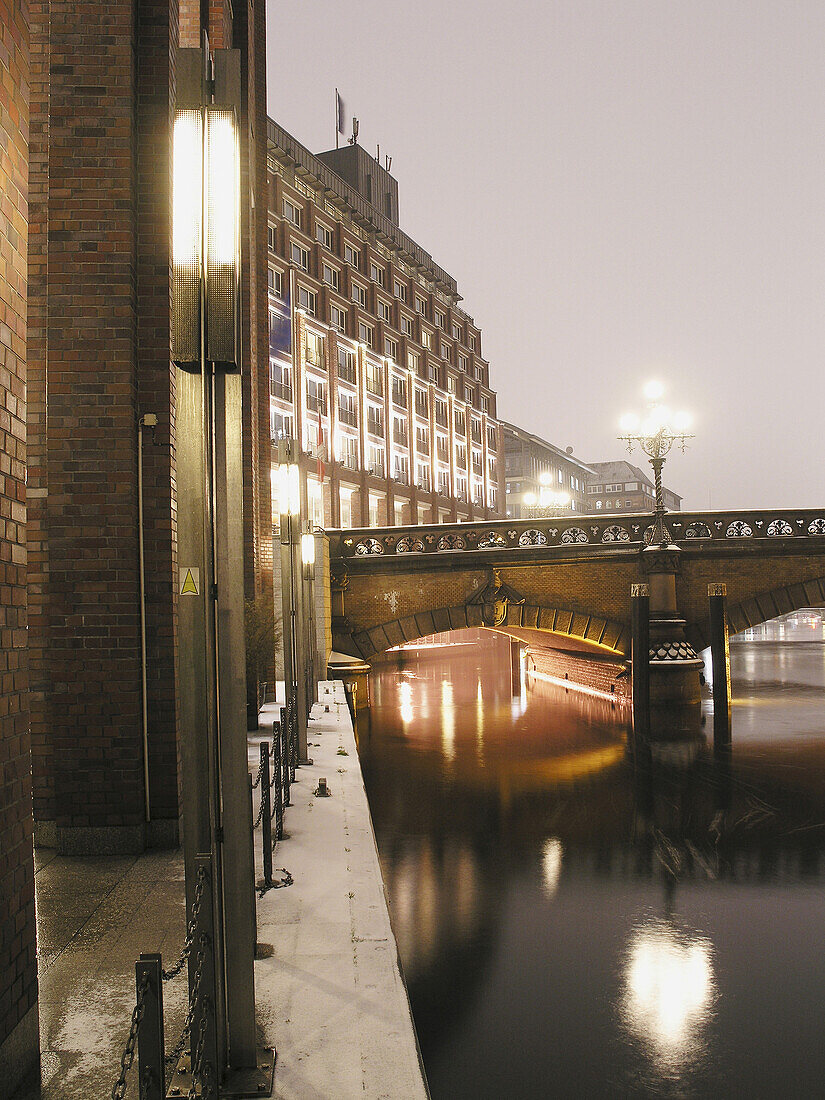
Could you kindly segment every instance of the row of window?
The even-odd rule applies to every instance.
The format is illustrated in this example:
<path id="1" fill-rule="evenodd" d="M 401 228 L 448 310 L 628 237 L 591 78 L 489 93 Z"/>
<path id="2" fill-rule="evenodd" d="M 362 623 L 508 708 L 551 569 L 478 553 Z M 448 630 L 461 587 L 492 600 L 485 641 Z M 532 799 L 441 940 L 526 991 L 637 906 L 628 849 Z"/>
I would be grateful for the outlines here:
<path id="1" fill-rule="evenodd" d="M 356 270 L 369 275 L 370 280 L 380 286 L 388 288 L 389 276 L 387 268 L 372 258 L 366 263 L 364 252 L 344 239 L 342 253 L 343 261 Z M 282 199 L 282 211 L 284 219 L 301 232 L 308 233 L 306 213 L 303 207 L 288 197 Z M 334 229 L 315 216 L 315 238 L 327 251 L 334 252 Z M 401 301 L 407 302 L 410 295 L 406 282 L 392 275 L 392 295 Z M 448 323 L 447 311 L 432 303 L 431 320 L 435 326 L 446 331 Z M 411 304 L 417 313 L 428 318 L 430 312 L 429 303 L 425 297 L 413 291 Z M 324 281 L 338 289 L 339 271 L 332 264 L 324 263 Z M 449 322 L 450 332 L 454 340 L 463 342 L 464 334 L 462 326 L 453 319 Z M 477 345 L 477 335 L 470 331 L 467 335 L 467 346 L 475 352 Z M 309 257 L 308 250 L 294 243 L 293 248 L 305 254 L 305 265 L 302 269 L 308 271 Z M 269 225 L 269 247 L 275 251 L 275 226 Z M 302 266 L 301 261 L 293 256 L 293 260 L 298 266 Z"/>

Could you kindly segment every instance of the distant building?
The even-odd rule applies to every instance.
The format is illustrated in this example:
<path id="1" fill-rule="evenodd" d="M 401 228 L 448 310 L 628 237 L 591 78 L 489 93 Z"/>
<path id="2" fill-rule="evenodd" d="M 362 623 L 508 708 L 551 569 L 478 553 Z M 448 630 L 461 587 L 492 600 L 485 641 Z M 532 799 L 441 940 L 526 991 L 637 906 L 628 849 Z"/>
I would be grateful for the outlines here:
<path id="1" fill-rule="evenodd" d="M 588 510 L 591 515 L 598 512 L 615 513 L 623 512 L 632 513 L 652 512 L 655 504 L 654 484 L 650 477 L 640 468 L 625 460 L 608 462 L 590 462 L 587 483 Z M 668 511 L 681 511 L 682 497 L 663 486 L 664 504 Z"/>
<path id="2" fill-rule="evenodd" d="M 511 423 L 502 422 L 505 462 L 505 481 L 506 515 L 514 519 L 529 518 L 534 515 L 573 512 L 585 515 L 588 510 L 587 479 L 592 473 L 591 468 L 572 455 L 572 447 L 565 451 Z"/>
<path id="3" fill-rule="evenodd" d="M 353 144 L 315 156 L 270 118 L 268 122 L 268 277 L 270 320 L 270 423 L 273 448 L 281 436 L 295 437 L 304 456 L 315 520 L 324 526 L 348 527 L 472 521 L 503 515 L 504 480 L 496 396 L 490 385 L 488 364 L 482 357 L 481 330 L 461 307 L 456 281 L 398 226 L 398 183 L 381 164 L 361 147 Z"/>

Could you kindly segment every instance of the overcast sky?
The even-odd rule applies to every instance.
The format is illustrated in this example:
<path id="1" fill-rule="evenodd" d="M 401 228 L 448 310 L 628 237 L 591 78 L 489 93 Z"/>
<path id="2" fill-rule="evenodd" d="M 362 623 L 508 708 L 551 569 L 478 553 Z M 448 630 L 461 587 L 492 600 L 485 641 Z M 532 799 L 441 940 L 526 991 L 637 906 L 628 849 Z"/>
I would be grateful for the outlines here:
<path id="1" fill-rule="evenodd" d="M 825 353 L 825 3 L 819 0 L 558 0 L 501 2 L 268 0 L 269 113 L 314 153 L 334 146 L 334 87 L 360 121 L 360 145 L 392 156 L 392 172 L 399 182 L 401 226 L 456 278 L 465 307 L 481 327 L 499 414 L 588 461 L 622 458 L 617 422 L 623 412 L 642 405 L 641 387 L 654 376 L 666 386 L 669 404 L 692 412 L 696 437 L 665 466 L 665 482 L 683 495 L 685 509 L 824 506 Z"/>

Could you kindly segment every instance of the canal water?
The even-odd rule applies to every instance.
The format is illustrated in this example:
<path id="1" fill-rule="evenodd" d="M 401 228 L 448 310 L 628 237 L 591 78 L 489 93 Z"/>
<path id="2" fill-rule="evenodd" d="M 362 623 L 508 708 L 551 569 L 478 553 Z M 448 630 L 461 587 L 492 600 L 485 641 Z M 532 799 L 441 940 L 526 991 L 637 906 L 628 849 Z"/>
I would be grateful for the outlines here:
<path id="1" fill-rule="evenodd" d="M 371 715 L 359 717 L 359 747 L 391 912 L 433 1100 L 562 1097 L 819 1097 L 825 1093 L 825 628 L 814 616 L 763 627 L 732 640 L 733 751 L 730 763 L 716 762 L 710 750 L 656 762 L 650 775 L 637 776 L 626 754 L 627 714 L 610 701 L 530 679 L 513 695 L 508 640 L 486 631 L 451 634 L 454 645 L 394 654 L 371 675 Z"/>

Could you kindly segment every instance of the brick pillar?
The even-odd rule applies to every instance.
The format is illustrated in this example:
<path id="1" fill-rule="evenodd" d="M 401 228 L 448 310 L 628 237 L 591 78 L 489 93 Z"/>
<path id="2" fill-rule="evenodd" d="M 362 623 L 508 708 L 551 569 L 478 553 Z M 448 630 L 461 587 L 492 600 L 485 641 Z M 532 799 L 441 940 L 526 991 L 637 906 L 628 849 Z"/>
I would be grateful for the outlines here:
<path id="1" fill-rule="evenodd" d="M 0 66 L 0 150 L 0 332 L 0 597 L 0 808 L 0 1084 L 4 1095 L 11 1093 L 24 1075 L 38 1063 L 39 1047 L 31 794 L 31 762 L 28 726 L 26 641 L 25 386 L 27 273 L 26 269 L 29 113 L 29 32 L 27 7 L 12 0 L 0 0 L 0 27 L 4 27 Z"/>
<path id="2" fill-rule="evenodd" d="M 175 551 L 173 376 L 169 359 L 170 141 L 176 6 L 165 0 L 112 0 L 101 17 L 99 4 L 39 0 L 32 6 L 34 70 L 32 115 L 35 122 L 32 173 L 32 318 L 30 434 L 34 444 L 29 481 L 34 508 L 31 585 L 32 727 L 36 816 L 40 841 L 73 853 L 140 850 L 148 840 L 175 843 L 178 819 L 173 575 Z M 138 419 L 146 412 L 158 415 L 158 429 L 145 435 L 145 507 L 151 827 L 146 829 L 141 683 L 137 484 Z"/>

